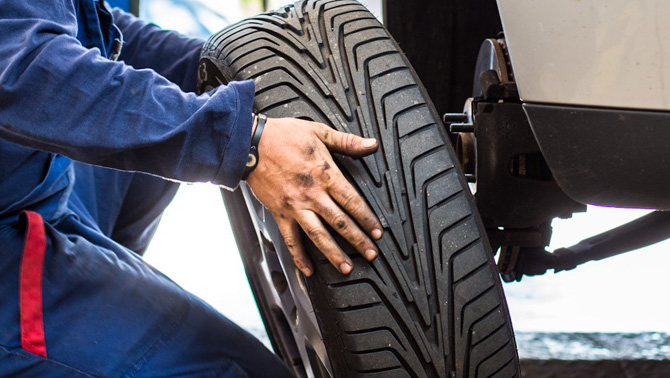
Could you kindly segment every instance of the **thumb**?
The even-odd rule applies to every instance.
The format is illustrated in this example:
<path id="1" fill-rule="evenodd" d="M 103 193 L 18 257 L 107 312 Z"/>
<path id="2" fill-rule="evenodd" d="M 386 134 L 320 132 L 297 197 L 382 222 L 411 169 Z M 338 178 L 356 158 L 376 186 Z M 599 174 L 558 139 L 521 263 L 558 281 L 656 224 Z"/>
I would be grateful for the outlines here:
<path id="1" fill-rule="evenodd" d="M 329 150 L 346 155 L 354 157 L 359 157 L 371 154 L 376 151 L 378 147 L 378 141 L 374 138 L 363 138 L 353 134 L 340 132 L 332 129 L 324 125 L 324 126 L 317 134 L 322 142 L 327 146 Z"/>

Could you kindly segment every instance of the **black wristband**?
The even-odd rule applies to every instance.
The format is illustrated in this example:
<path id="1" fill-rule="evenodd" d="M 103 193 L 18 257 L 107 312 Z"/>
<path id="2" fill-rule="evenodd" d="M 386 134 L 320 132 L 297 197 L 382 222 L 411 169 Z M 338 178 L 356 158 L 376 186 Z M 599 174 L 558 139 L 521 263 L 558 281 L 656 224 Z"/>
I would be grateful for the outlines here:
<path id="1" fill-rule="evenodd" d="M 247 159 L 245 170 L 242 177 L 242 180 L 246 180 L 249 175 L 256 167 L 258 163 L 259 158 L 258 153 L 258 147 L 265 124 L 267 120 L 266 116 L 262 114 L 257 114 L 257 125 L 251 140 L 250 150 Z"/>

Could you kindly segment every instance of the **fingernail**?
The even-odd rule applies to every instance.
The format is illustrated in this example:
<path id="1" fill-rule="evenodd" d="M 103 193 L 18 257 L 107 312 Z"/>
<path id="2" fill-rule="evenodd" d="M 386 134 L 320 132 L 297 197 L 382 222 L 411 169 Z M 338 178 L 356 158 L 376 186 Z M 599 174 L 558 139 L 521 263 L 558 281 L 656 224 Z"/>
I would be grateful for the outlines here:
<path id="1" fill-rule="evenodd" d="M 376 240 L 380 239 L 382 237 L 383 233 L 384 232 L 380 229 L 374 229 L 371 233 L 372 237 Z"/>
<path id="2" fill-rule="evenodd" d="M 376 144 L 377 143 L 375 138 L 365 138 L 362 142 L 362 146 L 367 148 L 375 146 Z"/>
<path id="3" fill-rule="evenodd" d="M 313 272 L 311 268 L 307 267 L 304 267 L 302 270 L 303 274 L 308 277 L 312 275 Z"/>
<path id="4" fill-rule="evenodd" d="M 347 262 L 344 262 L 340 264 L 339 268 L 342 274 L 349 274 L 353 268 L 351 264 Z"/>
<path id="5" fill-rule="evenodd" d="M 365 256 L 368 261 L 371 261 L 375 259 L 377 255 L 377 252 L 374 250 L 368 250 L 365 252 Z"/>

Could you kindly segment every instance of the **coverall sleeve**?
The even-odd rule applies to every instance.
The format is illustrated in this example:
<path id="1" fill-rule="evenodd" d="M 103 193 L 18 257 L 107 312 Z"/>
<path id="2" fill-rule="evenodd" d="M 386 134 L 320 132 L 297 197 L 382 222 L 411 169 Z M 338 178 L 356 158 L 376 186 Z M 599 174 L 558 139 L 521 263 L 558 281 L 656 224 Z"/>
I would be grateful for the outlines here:
<path id="1" fill-rule="evenodd" d="M 195 92 L 197 84 L 197 70 L 200 53 L 204 41 L 197 39 L 188 38 L 172 31 L 166 31 L 153 24 L 144 22 L 133 15 L 116 8 L 113 11 L 115 23 L 124 35 L 124 46 L 121 53 L 120 60 L 138 69 L 149 68 L 176 84 L 185 92 Z"/>
<path id="2" fill-rule="evenodd" d="M 180 181 L 207 181 L 233 188 L 242 176 L 250 142 L 254 85 L 252 81 L 236 82 L 200 96 L 184 92 L 176 85 L 152 70 L 134 68 L 121 62 L 112 62 L 103 57 L 97 49 L 85 49 L 75 37 L 77 30 L 73 0 L 59 0 L 39 2 L 8 0 L 0 0 L 0 33 L 3 37 L 0 46 L 0 138 L 35 149 L 58 153 L 83 162 L 130 171 L 140 171 Z"/>

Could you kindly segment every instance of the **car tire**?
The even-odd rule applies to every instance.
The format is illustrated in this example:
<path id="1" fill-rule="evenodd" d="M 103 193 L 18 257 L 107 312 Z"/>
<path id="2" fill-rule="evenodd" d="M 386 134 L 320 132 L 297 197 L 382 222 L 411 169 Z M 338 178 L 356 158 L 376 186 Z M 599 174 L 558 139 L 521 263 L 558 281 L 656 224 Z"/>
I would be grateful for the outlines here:
<path id="1" fill-rule="evenodd" d="M 273 117 L 294 117 L 321 122 L 341 131 L 378 139 L 381 147 L 372 155 L 358 159 L 335 155 L 334 159 L 380 219 L 385 229 L 384 237 L 376 242 L 381 254 L 370 264 L 334 232 L 333 236 L 355 264 L 351 275 L 340 275 L 303 234 L 303 240 L 315 267 L 315 274 L 306 279 L 295 267 L 272 217 L 243 182 L 237 191 L 223 195 L 250 282 L 275 351 L 301 376 L 338 377 L 519 377 L 519 366 L 513 332 L 504 295 L 488 241 L 469 188 L 459 168 L 445 129 L 413 69 L 387 31 L 363 5 L 349 0 L 303 1 L 239 22 L 213 35 L 203 47 L 199 77 L 202 92 L 234 80 L 254 79 L 256 87 L 254 111 Z"/>

